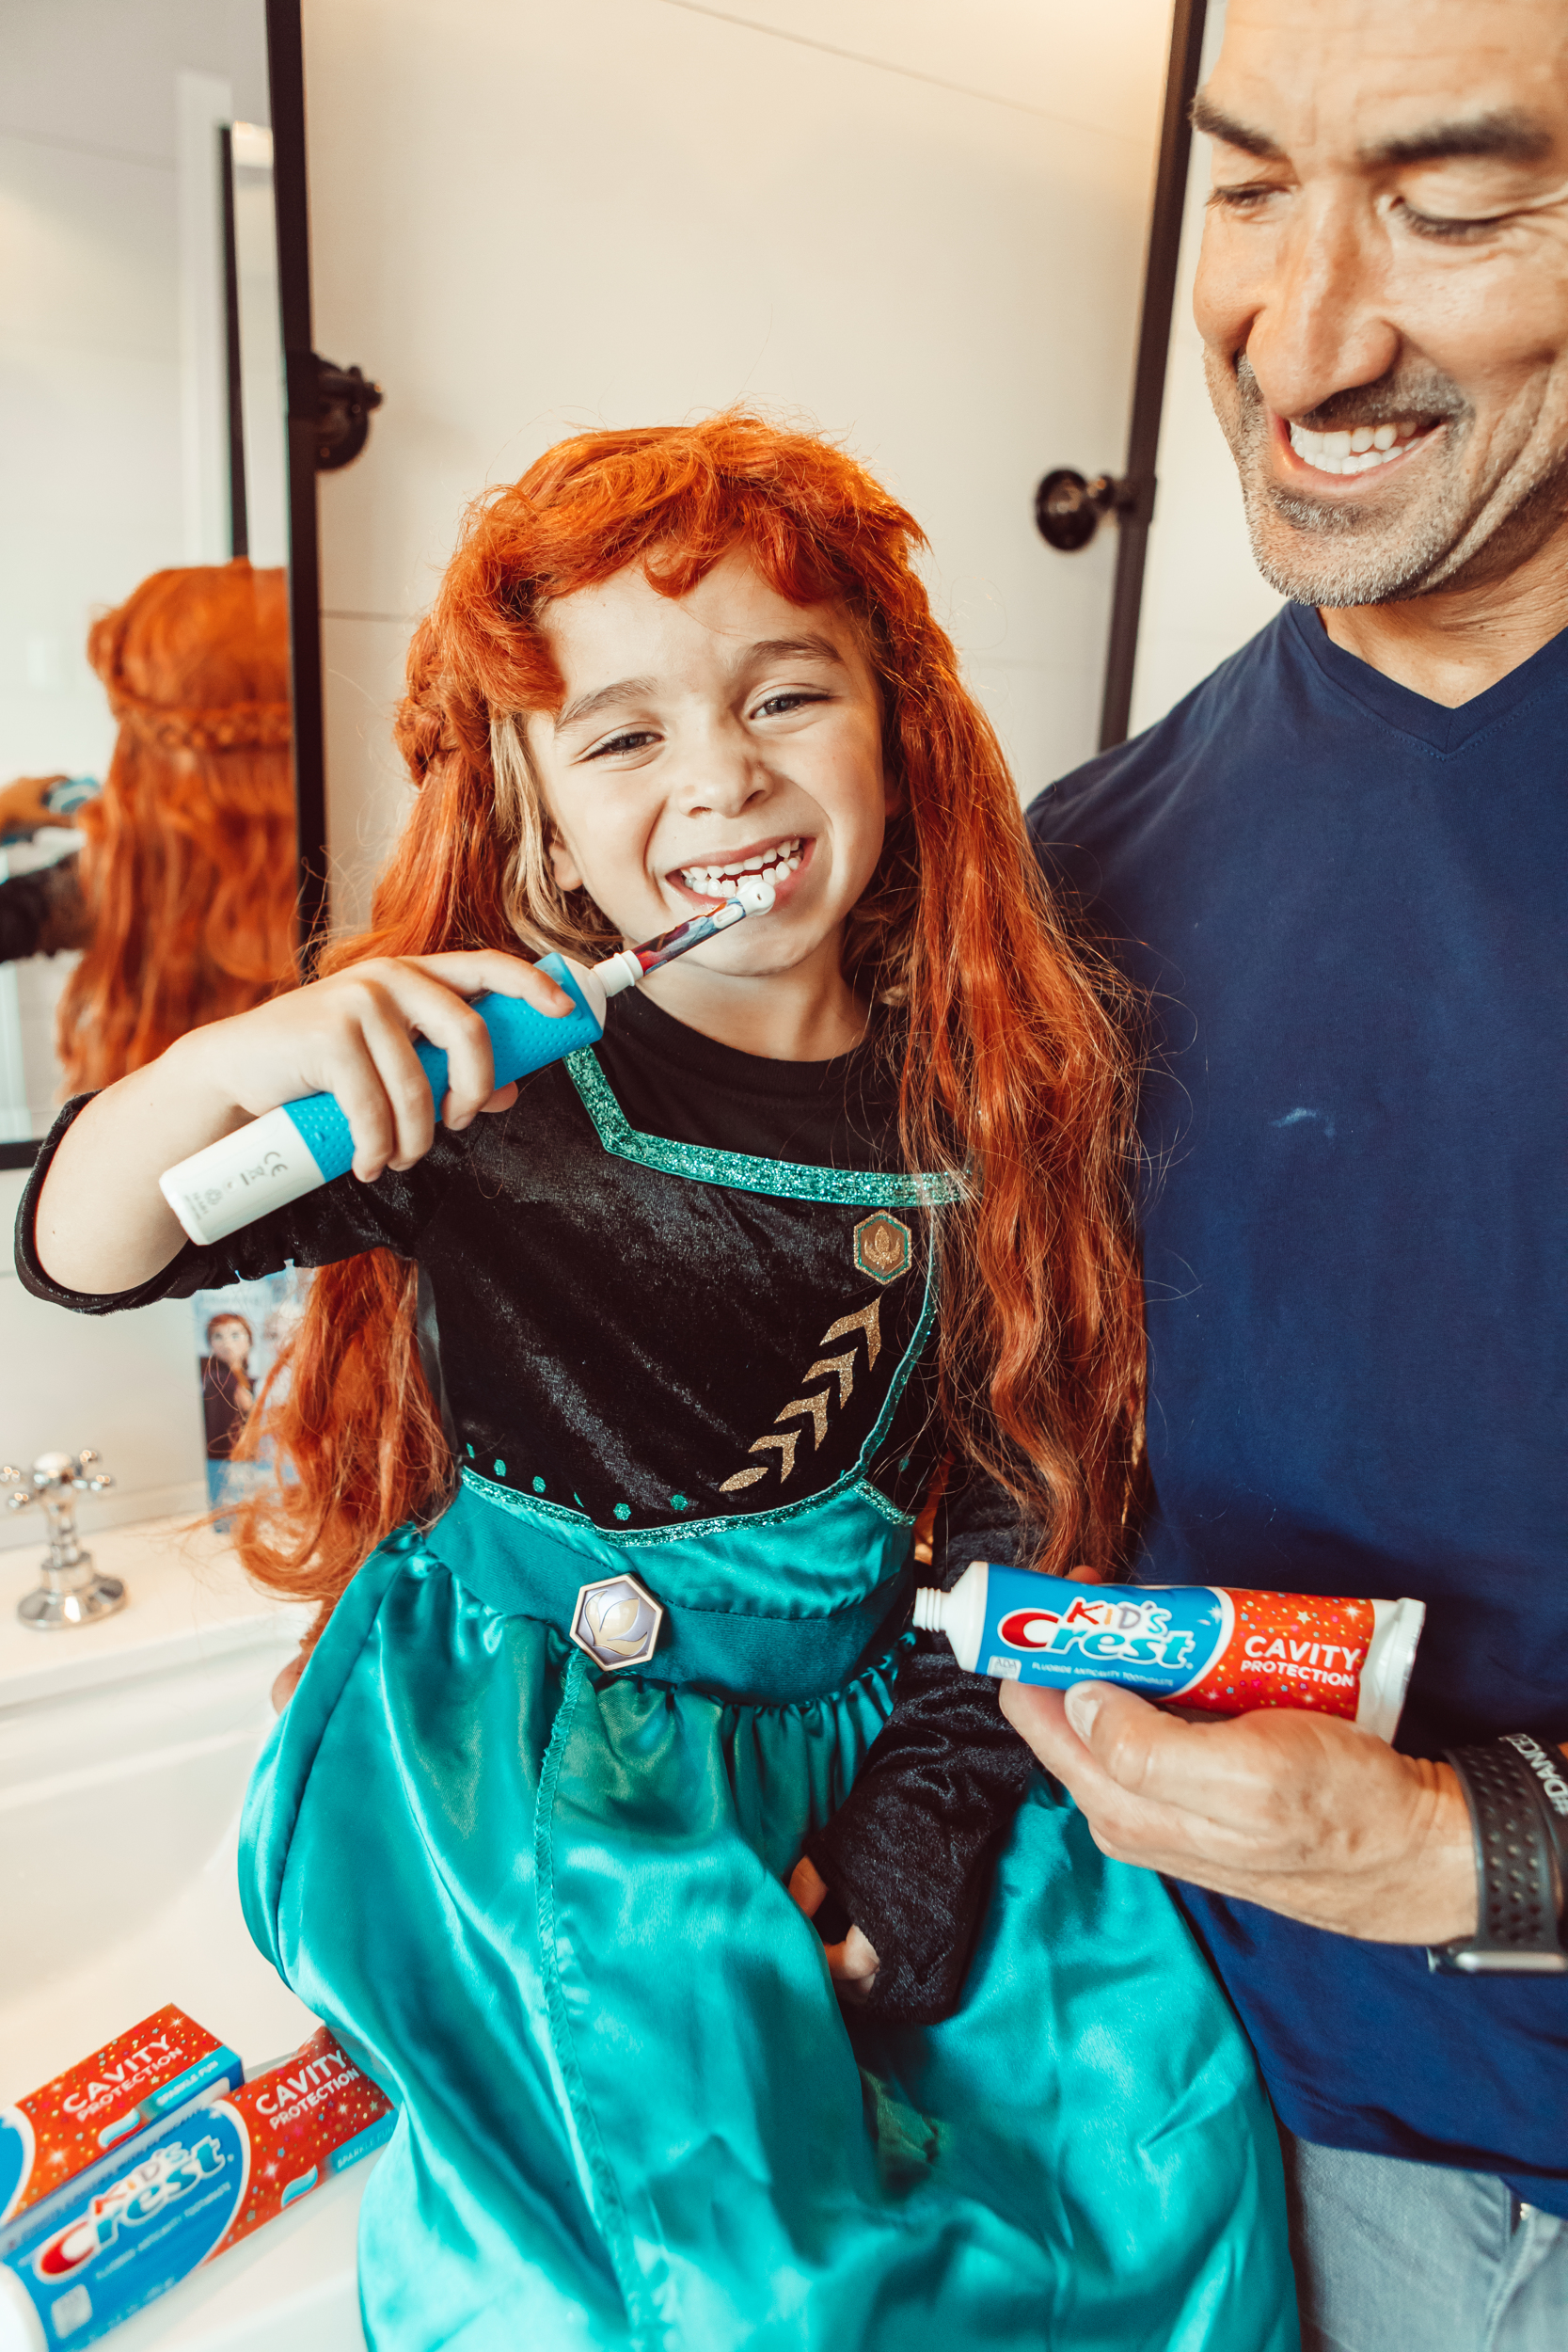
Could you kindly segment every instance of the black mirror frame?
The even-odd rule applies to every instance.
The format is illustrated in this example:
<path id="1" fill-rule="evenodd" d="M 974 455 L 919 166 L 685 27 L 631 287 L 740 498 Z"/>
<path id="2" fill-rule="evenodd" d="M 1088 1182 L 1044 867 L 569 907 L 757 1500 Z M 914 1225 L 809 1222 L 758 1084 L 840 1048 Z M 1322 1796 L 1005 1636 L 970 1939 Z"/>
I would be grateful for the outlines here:
<path id="1" fill-rule="evenodd" d="M 287 394 L 287 467 L 291 694 L 299 881 L 298 929 L 302 967 L 309 972 L 329 915 L 317 487 L 321 421 L 320 367 L 312 344 L 301 0 L 265 0 L 280 318 Z M 38 1156 L 38 1141 L 0 1142 L 0 1170 L 30 1168 Z"/>
<path id="2" fill-rule="evenodd" d="M 291 683 L 299 887 L 298 928 L 302 964 L 309 971 L 329 915 L 317 477 L 320 421 L 318 363 L 313 351 L 301 0 L 265 0 L 278 278 L 286 391 Z"/>

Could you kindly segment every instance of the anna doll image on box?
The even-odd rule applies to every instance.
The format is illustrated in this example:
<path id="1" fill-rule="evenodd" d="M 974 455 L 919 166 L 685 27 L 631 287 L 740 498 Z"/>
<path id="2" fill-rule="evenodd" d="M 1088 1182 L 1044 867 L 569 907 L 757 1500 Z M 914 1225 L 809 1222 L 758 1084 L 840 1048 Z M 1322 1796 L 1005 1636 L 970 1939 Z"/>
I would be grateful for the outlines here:
<path id="1" fill-rule="evenodd" d="M 928 1578 L 951 1582 L 973 1557 L 1116 1570 L 1133 1470 L 1142 1348 L 1130 1206 L 1132 1078 L 1100 974 L 1074 960 L 1027 853 L 1013 781 L 916 576 L 917 526 L 860 466 L 826 442 L 735 413 L 689 427 L 583 435 L 477 504 L 412 651 L 398 732 L 418 795 L 364 937 L 336 946 L 311 986 L 181 1041 L 158 1066 L 65 1113 L 22 1213 L 26 1279 L 88 1312 L 316 1264 L 274 1433 L 296 1483 L 239 1520 L 252 1574 L 319 1607 L 317 1638 L 252 1782 L 241 1891 L 257 1942 L 402 2109 L 363 2205 L 360 2294 L 374 2349 L 829 2347 L 1285 2352 L 1296 2340 L 1275 2132 L 1238 2026 L 1159 1881 L 1106 1859 L 943 1642 L 910 1630 L 914 1522 L 941 1479 Z M 589 961 L 721 900 L 746 872 L 770 881 L 775 903 L 611 1003 L 604 1040 L 498 1093 L 473 994 L 493 988 L 559 1010 L 566 1001 L 526 958 L 555 947 Z M 182 1245 L 156 1176 L 249 1116 L 312 1090 L 334 1091 L 355 1126 L 356 1169 L 211 1248 Z M 416 1031 L 448 1053 L 451 1092 L 434 1107 L 409 1040 Z"/>

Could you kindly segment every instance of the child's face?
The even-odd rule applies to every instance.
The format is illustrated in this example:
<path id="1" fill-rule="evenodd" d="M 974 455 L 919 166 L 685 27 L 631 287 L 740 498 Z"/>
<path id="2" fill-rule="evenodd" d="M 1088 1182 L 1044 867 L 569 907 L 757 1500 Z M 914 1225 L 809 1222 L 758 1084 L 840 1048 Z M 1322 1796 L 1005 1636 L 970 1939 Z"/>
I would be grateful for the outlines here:
<path id="1" fill-rule="evenodd" d="M 697 949 L 692 960 L 735 975 L 778 974 L 834 947 L 846 916 L 865 889 L 881 850 L 889 801 L 881 756 L 881 713 L 876 682 L 848 616 L 834 605 L 801 608 L 779 596 L 742 554 L 730 555 L 681 601 L 656 594 L 638 566 L 554 604 L 545 625 L 566 688 L 560 717 L 531 714 L 527 738 L 555 826 L 554 870 L 564 888 L 584 887 L 628 941 L 642 939 L 728 896 L 740 863 L 775 882 L 776 907 Z"/>

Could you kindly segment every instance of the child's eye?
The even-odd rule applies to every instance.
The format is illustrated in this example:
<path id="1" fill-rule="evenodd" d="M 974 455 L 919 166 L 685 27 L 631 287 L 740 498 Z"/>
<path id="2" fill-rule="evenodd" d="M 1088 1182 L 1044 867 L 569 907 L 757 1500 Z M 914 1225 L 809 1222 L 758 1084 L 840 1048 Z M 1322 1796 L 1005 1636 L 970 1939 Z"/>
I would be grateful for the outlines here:
<path id="1" fill-rule="evenodd" d="M 655 730 L 627 730 L 594 746 L 584 756 L 591 760 L 615 755 L 637 751 L 659 739 Z"/>
<path id="2" fill-rule="evenodd" d="M 757 706 L 752 713 L 752 717 L 784 714 L 801 707 L 825 701 L 828 697 L 822 693 L 798 690 L 788 690 L 770 696 Z"/>

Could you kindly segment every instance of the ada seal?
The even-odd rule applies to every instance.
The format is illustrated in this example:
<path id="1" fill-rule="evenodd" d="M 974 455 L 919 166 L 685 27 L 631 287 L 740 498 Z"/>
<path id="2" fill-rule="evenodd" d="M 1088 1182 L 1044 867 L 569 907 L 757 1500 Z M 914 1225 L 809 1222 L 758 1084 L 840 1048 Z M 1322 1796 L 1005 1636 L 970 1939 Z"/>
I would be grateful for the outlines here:
<path id="1" fill-rule="evenodd" d="M 907 1273 L 911 1261 L 911 1237 L 910 1229 L 899 1220 L 882 1212 L 861 1220 L 854 1229 L 854 1260 L 857 1269 L 884 1286 Z"/>

